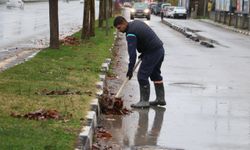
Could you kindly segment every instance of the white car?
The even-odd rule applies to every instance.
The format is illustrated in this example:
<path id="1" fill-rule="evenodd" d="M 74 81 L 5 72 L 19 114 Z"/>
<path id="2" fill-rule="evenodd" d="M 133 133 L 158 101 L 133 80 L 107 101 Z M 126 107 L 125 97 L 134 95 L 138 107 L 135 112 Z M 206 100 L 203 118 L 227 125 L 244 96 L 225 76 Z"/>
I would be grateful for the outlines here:
<path id="1" fill-rule="evenodd" d="M 9 8 L 10 8 L 14 7 L 23 9 L 24 7 L 24 2 L 21 0 L 8 0 L 6 3 L 6 7 Z"/>
<path id="2" fill-rule="evenodd" d="M 162 9 L 163 16 L 166 17 L 170 17 L 169 12 L 171 12 L 174 8 L 174 6 L 164 6 Z"/>
<path id="3" fill-rule="evenodd" d="M 182 7 L 172 7 L 174 8 L 170 8 L 167 15 L 172 18 L 185 18 L 186 20 L 187 16 L 187 12 L 186 8 Z"/>
<path id="4" fill-rule="evenodd" d="M 124 2 L 123 5 L 125 7 L 131 8 L 132 6 L 130 2 Z"/>

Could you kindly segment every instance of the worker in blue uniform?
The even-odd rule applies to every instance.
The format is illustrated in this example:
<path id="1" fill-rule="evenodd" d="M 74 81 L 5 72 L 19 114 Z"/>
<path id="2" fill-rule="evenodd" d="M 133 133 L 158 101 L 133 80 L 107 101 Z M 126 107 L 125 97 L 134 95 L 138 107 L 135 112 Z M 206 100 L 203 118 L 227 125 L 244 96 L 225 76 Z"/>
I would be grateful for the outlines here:
<path id="1" fill-rule="evenodd" d="M 165 94 L 164 90 L 163 79 L 161 75 L 161 66 L 164 59 L 164 54 L 165 52 L 163 47 L 163 43 L 155 33 L 148 25 L 141 21 L 135 20 L 131 22 L 127 22 L 125 18 L 121 16 L 117 16 L 114 20 L 114 26 L 119 32 L 126 33 L 126 37 L 128 48 L 129 59 L 128 70 L 126 75 L 130 80 L 133 75 L 133 70 L 137 57 L 137 50 L 140 54 L 139 58 L 142 60 L 140 67 L 138 71 L 137 78 L 139 83 L 140 89 L 140 100 L 137 104 L 132 104 L 131 107 L 136 108 L 147 108 L 153 105 L 154 106 L 160 105 L 162 106 L 166 105 L 165 98 Z M 153 81 L 155 86 L 156 100 L 149 103 L 150 92 L 150 88 L 149 77 Z"/>

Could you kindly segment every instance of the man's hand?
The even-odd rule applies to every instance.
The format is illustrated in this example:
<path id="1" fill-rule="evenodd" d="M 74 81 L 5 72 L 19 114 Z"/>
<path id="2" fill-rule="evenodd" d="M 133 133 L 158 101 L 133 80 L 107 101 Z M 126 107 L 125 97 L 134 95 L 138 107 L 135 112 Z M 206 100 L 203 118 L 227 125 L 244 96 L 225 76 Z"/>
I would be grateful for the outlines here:
<path id="1" fill-rule="evenodd" d="M 133 71 L 128 70 L 126 76 L 127 78 L 128 76 L 129 81 L 131 79 L 133 75 Z"/>

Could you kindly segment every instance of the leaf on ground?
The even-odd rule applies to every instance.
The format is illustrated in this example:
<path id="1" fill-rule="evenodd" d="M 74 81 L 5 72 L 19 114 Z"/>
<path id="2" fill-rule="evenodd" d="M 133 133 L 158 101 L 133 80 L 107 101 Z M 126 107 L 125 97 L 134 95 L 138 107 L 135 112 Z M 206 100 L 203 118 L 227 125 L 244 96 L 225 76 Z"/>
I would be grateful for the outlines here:
<path id="1" fill-rule="evenodd" d="M 15 112 L 12 112 L 10 116 L 17 118 L 25 118 L 31 120 L 47 120 L 49 119 L 60 120 L 60 119 L 64 121 L 62 122 L 68 122 L 69 120 L 69 119 L 62 116 L 57 110 L 51 109 L 45 110 L 47 109 L 40 109 L 33 112 L 30 112 L 23 115 L 20 114 Z M 68 116 L 72 117 L 71 115 Z"/>
<path id="2" fill-rule="evenodd" d="M 71 46 L 78 46 L 80 43 L 79 39 L 75 37 L 69 36 L 66 37 L 62 40 L 59 41 L 64 45 Z"/>
<path id="3" fill-rule="evenodd" d="M 112 136 L 108 131 L 103 128 L 98 128 L 100 129 L 97 129 L 96 137 L 98 138 L 107 139 L 111 138 Z"/>
<path id="4" fill-rule="evenodd" d="M 99 99 L 99 102 L 102 113 L 108 115 L 126 115 L 132 112 L 132 111 L 129 110 L 125 108 L 123 108 L 123 102 L 121 98 L 115 98 L 114 95 L 115 95 L 114 93 L 110 93 L 109 89 L 107 87 L 103 89 L 105 90 L 104 91 L 103 93 Z"/>
<path id="5" fill-rule="evenodd" d="M 37 92 L 34 94 L 41 95 L 81 95 L 83 94 L 79 91 L 70 91 L 69 89 L 63 90 L 51 90 L 51 91 L 47 89 L 43 89 L 43 90 L 40 91 L 42 92 Z"/>

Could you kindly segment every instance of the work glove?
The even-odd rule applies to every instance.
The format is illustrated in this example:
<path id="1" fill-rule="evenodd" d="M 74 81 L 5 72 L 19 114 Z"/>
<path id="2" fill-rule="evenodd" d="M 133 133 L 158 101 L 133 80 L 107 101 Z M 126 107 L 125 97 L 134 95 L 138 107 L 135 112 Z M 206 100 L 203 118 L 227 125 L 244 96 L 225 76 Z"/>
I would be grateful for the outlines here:
<path id="1" fill-rule="evenodd" d="M 131 79 L 133 75 L 133 71 L 129 70 L 128 69 L 126 76 L 129 80 Z"/>

